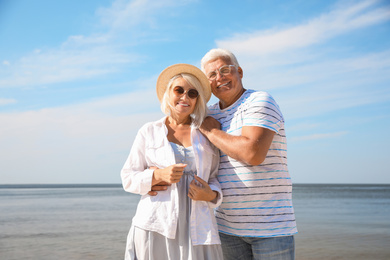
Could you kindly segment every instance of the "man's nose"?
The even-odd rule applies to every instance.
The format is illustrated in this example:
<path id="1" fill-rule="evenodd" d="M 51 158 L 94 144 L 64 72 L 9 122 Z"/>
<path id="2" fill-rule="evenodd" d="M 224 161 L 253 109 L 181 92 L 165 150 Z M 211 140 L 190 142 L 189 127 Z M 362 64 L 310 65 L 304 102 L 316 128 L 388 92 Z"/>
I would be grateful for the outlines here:
<path id="1" fill-rule="evenodd" d="M 224 76 L 224 74 L 223 76 L 221 72 L 217 70 L 217 74 L 216 79 L 217 81 L 223 78 Z"/>

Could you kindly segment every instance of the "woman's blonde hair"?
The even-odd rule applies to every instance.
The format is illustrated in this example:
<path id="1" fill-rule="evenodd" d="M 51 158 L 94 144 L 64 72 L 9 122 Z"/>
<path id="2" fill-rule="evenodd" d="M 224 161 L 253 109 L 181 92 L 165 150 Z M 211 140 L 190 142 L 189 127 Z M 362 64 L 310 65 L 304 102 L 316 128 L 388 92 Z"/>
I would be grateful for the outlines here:
<path id="1" fill-rule="evenodd" d="M 207 103 L 204 91 L 202 86 L 198 78 L 191 74 L 183 73 L 175 76 L 171 78 L 166 89 L 161 102 L 161 108 L 162 112 L 168 116 L 172 115 L 173 105 L 169 103 L 170 96 L 172 92 L 171 90 L 173 85 L 174 80 L 178 78 L 182 78 L 194 88 L 198 91 L 199 95 L 196 102 L 194 111 L 191 115 L 192 121 L 192 125 L 198 128 L 202 123 L 208 112 L 207 107 Z"/>

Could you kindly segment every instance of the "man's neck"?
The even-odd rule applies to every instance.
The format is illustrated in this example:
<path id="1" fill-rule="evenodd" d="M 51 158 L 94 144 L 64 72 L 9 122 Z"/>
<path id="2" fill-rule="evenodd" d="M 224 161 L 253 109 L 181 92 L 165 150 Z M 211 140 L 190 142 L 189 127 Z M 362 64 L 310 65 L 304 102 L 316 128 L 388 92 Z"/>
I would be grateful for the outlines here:
<path id="1" fill-rule="evenodd" d="M 241 88 L 243 89 L 235 96 L 228 100 L 224 100 L 226 101 L 220 99 L 219 104 L 220 109 L 224 109 L 230 106 L 236 102 L 242 95 L 246 90 L 245 88 Z"/>

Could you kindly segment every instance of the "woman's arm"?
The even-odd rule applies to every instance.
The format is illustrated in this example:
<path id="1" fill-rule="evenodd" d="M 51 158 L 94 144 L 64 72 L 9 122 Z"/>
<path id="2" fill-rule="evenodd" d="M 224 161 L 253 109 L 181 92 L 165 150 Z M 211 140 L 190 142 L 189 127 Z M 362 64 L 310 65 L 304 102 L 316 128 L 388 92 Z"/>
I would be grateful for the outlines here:
<path id="1" fill-rule="evenodd" d="M 144 195 L 151 191 L 152 186 L 160 184 L 170 185 L 179 182 L 183 173 L 184 168 L 188 165 L 184 164 L 174 164 L 164 168 L 158 168 L 154 166 L 150 166 L 147 164 L 145 150 L 146 152 L 146 137 L 142 128 L 138 133 L 133 144 L 131 151 L 121 171 L 122 184 L 124 189 L 129 192 Z"/>
<path id="2" fill-rule="evenodd" d="M 145 154 L 145 139 L 140 130 L 135 139 L 129 155 L 121 171 L 121 175 L 122 185 L 125 191 L 129 192 L 143 195 L 147 193 L 150 189 L 152 181 L 153 175 L 153 169 L 148 169 Z"/>

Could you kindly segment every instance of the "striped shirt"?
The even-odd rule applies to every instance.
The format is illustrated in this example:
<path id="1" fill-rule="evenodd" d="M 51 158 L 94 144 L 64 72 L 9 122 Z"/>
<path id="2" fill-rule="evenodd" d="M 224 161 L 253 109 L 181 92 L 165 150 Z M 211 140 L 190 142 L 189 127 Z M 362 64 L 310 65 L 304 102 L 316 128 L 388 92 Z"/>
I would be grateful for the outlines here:
<path id="1" fill-rule="evenodd" d="M 218 103 L 209 107 L 211 115 L 221 123 L 221 129 L 229 134 L 239 136 L 243 126 L 254 126 L 267 128 L 275 132 L 271 146 L 263 163 L 256 166 L 252 166 L 233 159 L 221 151 L 218 179 L 222 187 L 223 195 L 223 202 L 216 212 L 219 231 L 231 235 L 250 237 L 266 237 L 294 235 L 297 231 L 292 201 L 292 184 L 287 165 L 287 146 L 282 113 L 274 99 L 266 92 L 247 90 L 234 104 L 227 108 L 221 110 Z"/>

